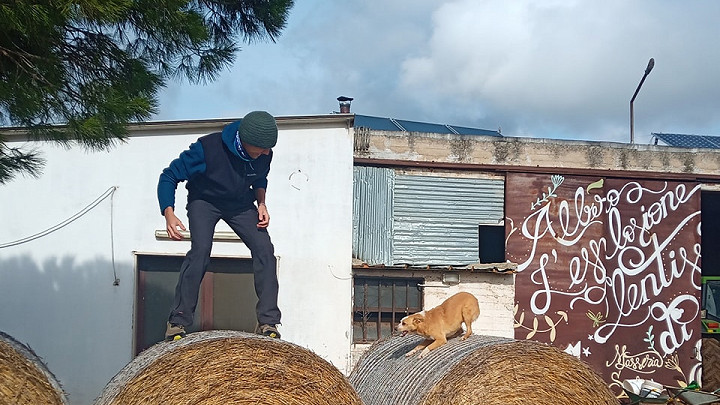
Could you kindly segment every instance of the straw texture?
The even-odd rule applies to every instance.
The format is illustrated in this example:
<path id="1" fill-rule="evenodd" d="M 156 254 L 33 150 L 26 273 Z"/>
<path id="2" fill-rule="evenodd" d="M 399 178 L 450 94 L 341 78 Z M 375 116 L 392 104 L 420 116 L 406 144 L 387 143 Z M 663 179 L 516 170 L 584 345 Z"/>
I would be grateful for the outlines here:
<path id="1" fill-rule="evenodd" d="M 65 396 L 59 383 L 38 356 L 27 346 L 17 341 L 7 334 L 0 332 L 0 404 L 29 405 L 46 404 L 50 405 L 65 404 Z"/>
<path id="2" fill-rule="evenodd" d="M 96 401 L 96 405 L 155 404 L 204 404 L 208 405 L 243 404 L 337 404 L 362 405 L 361 401 L 345 377 L 329 363 L 306 349 L 290 343 L 246 333 L 231 331 L 209 331 L 194 333 L 176 342 L 163 342 L 155 345 L 140 354 L 109 382 L 102 394 Z"/>
<path id="3" fill-rule="evenodd" d="M 359 361 L 349 378 L 365 405 L 462 405 L 481 404 L 485 405 L 542 404 L 560 405 L 597 404 L 617 405 L 618 401 L 602 380 L 586 363 L 551 346 L 531 341 L 517 341 L 505 338 L 473 335 L 466 340 L 452 339 L 422 359 L 403 356 L 423 339 L 417 336 L 393 337 L 375 343 Z"/>

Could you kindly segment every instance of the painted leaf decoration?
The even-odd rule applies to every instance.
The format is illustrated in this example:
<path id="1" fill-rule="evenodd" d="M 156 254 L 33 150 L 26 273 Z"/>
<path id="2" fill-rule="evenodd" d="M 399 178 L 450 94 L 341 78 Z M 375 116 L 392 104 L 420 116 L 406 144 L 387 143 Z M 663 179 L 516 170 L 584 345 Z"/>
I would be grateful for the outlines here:
<path id="1" fill-rule="evenodd" d="M 533 330 L 529 332 L 527 336 L 526 335 L 526 339 L 530 339 L 531 338 L 536 334 L 538 327 L 539 322 L 538 321 L 537 317 L 536 316 L 533 320 Z"/>

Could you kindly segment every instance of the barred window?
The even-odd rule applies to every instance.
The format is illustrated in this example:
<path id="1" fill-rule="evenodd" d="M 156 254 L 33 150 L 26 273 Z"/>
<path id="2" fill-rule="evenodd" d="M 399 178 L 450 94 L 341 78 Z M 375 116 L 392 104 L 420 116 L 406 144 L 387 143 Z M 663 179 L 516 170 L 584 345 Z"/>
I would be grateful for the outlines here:
<path id="1" fill-rule="evenodd" d="M 422 292 L 419 285 L 423 283 L 423 279 L 395 278 L 367 277 L 361 277 L 355 276 L 354 281 L 353 327 L 353 343 L 369 343 L 390 336 L 402 317 L 422 310 Z"/>

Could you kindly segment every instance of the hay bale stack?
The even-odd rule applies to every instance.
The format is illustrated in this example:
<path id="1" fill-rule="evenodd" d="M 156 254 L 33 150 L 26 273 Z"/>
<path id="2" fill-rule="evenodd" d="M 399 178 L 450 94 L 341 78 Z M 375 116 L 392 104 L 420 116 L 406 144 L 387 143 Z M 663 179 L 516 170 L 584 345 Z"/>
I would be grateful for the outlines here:
<path id="1" fill-rule="evenodd" d="M 58 404 L 66 404 L 65 395 L 58 381 L 32 349 L 0 331 L 0 404 L 32 405 L 39 404 L 53 405 Z"/>
<path id="2" fill-rule="evenodd" d="M 328 362 L 306 349 L 290 343 L 243 332 L 227 331 L 208 331 L 195 333 L 175 342 L 161 342 L 144 351 L 113 378 L 96 401 L 96 405 L 153 404 L 193 404 L 200 405 L 251 404 L 283 405 L 288 404 L 363 404 L 343 374 Z"/>
<path id="3" fill-rule="evenodd" d="M 462 405 L 481 404 L 485 405 L 542 404 L 562 405 L 595 404 L 617 405 L 618 401 L 601 378 L 586 363 L 549 345 L 528 341 L 519 341 L 505 338 L 473 335 L 466 340 L 453 339 L 424 358 L 403 356 L 423 339 L 417 336 L 393 337 L 375 343 L 361 358 L 349 377 L 351 383 L 366 405 L 441 405 L 451 404 Z"/>

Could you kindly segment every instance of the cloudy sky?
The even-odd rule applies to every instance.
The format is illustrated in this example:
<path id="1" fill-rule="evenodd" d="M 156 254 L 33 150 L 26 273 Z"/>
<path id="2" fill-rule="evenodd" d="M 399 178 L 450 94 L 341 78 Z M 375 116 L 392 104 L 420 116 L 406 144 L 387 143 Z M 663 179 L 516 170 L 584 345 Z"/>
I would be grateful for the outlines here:
<path id="1" fill-rule="evenodd" d="M 207 86 L 170 83 L 160 98 L 160 110 L 154 120 L 171 120 L 240 117 L 250 110 L 265 109 L 276 115 L 326 114 L 338 110 L 337 96 L 353 96 L 352 113 L 492 129 L 500 128 L 504 135 L 513 136 L 630 142 L 630 101 L 652 57 L 656 62 L 634 102 L 635 143 L 649 144 L 652 132 L 720 135 L 720 1 L 708 0 L 605 0 L 601 1 L 579 0 L 345 0 L 341 1 L 297 0 L 286 28 L 277 42 L 244 44 L 233 67 Z"/>

